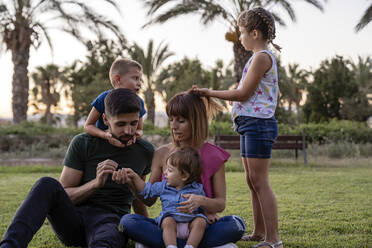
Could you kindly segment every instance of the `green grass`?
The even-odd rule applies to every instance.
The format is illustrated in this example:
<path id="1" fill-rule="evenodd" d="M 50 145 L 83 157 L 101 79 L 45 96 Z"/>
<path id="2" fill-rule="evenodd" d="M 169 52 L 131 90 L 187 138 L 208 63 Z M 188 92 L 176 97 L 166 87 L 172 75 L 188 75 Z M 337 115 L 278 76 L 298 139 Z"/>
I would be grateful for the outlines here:
<path id="1" fill-rule="evenodd" d="M 281 237 L 286 247 L 348 247 L 352 248 L 359 247 L 372 247 L 372 167 L 369 163 L 360 165 L 350 164 L 343 164 L 339 167 L 338 163 L 323 165 L 319 162 L 311 164 L 305 168 L 301 163 L 279 161 L 274 160 L 270 175 L 271 184 L 277 198 L 279 210 L 279 229 Z M 37 179 L 43 176 L 50 176 L 58 178 L 61 167 L 0 167 L 0 237 L 4 234 L 16 210 L 26 196 L 30 188 Z M 232 159 L 227 166 L 228 170 L 233 171 L 226 174 L 227 180 L 227 207 L 223 215 L 237 214 L 242 216 L 247 221 L 248 233 L 252 229 L 252 219 L 249 192 L 238 159 Z M 60 248 L 64 247 L 55 236 L 49 224 L 46 222 L 34 238 L 28 247 L 51 247 Z M 159 203 L 154 207 L 150 208 L 150 213 L 154 218 L 159 212 Z M 250 242 L 238 242 L 238 247 L 250 247 L 256 243 Z M 132 242 L 129 247 L 133 247 Z"/>

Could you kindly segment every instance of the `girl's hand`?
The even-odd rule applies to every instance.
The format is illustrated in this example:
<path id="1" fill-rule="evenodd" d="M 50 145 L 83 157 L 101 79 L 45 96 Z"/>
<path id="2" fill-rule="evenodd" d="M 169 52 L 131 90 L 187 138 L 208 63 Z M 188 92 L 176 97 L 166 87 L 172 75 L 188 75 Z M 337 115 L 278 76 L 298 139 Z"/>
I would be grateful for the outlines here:
<path id="1" fill-rule="evenodd" d="M 179 203 L 181 206 L 177 208 L 178 211 L 184 213 L 191 213 L 200 207 L 203 199 L 203 196 L 194 194 L 186 194 L 181 196 L 186 199 L 188 200 Z"/>
<path id="2" fill-rule="evenodd" d="M 110 132 L 106 131 L 105 136 L 104 136 L 106 140 L 108 140 L 109 143 L 114 146 L 122 148 L 126 146 L 125 145 L 121 143 L 118 139 L 114 138 Z"/>
<path id="3" fill-rule="evenodd" d="M 210 96 L 210 94 L 211 90 L 207 88 L 198 88 L 198 86 L 197 85 L 193 85 L 192 88 L 192 90 L 198 93 L 202 96 Z"/>

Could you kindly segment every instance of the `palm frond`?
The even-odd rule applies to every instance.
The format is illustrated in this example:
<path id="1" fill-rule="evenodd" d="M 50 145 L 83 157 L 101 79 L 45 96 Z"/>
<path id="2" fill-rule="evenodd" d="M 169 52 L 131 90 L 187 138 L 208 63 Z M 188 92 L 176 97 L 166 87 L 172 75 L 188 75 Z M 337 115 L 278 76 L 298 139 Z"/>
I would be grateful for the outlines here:
<path id="1" fill-rule="evenodd" d="M 153 18 L 147 23 L 142 27 L 144 27 L 155 23 L 159 23 L 161 24 L 169 20 L 179 16 L 197 12 L 199 11 L 199 9 L 197 5 L 191 3 L 189 4 L 178 4 L 173 8 L 168 10 L 163 13 L 158 15 L 157 17 Z"/>
<path id="2" fill-rule="evenodd" d="M 148 0 L 144 3 L 149 9 L 147 14 L 150 15 L 154 14 L 156 12 L 162 7 L 168 3 L 171 2 L 175 1 L 173 0 L 158 0 L 150 1 L 152 0 Z"/>
<path id="3" fill-rule="evenodd" d="M 293 7 L 292 9 L 292 5 L 286 0 L 278 0 L 280 1 L 275 1 L 275 4 L 280 4 L 287 13 L 292 21 L 296 22 L 296 17 Z"/>
<path id="4" fill-rule="evenodd" d="M 369 24 L 370 21 L 371 23 L 372 17 L 372 3 L 365 12 L 364 14 L 357 25 L 355 27 L 355 31 L 358 32 L 364 28 L 365 26 Z"/>
<path id="5" fill-rule="evenodd" d="M 167 45 L 162 46 L 163 42 L 161 42 L 158 47 L 155 54 L 156 54 L 156 60 L 154 64 L 155 64 L 154 68 L 158 69 L 165 60 L 170 57 L 174 55 L 174 53 L 170 51 L 169 50 L 169 46 Z"/>
<path id="6" fill-rule="evenodd" d="M 317 0 L 303 0 L 306 2 L 312 5 L 318 9 L 323 12 L 324 10 L 323 5 Z M 324 0 L 324 2 L 327 2 L 327 0 Z"/>
<path id="7" fill-rule="evenodd" d="M 33 25 L 33 29 L 37 28 L 41 29 L 40 30 L 43 34 L 46 39 L 51 51 L 52 58 L 54 57 L 53 46 L 52 42 L 51 41 L 51 37 L 49 36 L 48 29 L 46 26 L 39 22 L 38 22 Z"/>
<path id="8" fill-rule="evenodd" d="M 284 21 L 277 13 L 270 11 L 270 12 L 273 16 L 275 20 L 275 22 L 279 24 L 281 26 L 285 27 L 286 25 L 286 23 Z"/>

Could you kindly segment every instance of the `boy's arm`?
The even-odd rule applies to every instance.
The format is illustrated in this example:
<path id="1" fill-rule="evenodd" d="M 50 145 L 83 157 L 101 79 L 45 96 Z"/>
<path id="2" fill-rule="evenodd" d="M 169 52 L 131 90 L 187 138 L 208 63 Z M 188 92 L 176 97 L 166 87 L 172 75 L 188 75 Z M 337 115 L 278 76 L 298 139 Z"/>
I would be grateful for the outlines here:
<path id="1" fill-rule="evenodd" d="M 94 107 L 93 106 L 88 116 L 84 126 L 84 131 L 89 134 L 93 136 L 99 137 L 103 139 L 106 139 L 106 132 L 100 129 L 95 126 L 96 121 L 98 120 L 101 114 L 101 113 Z"/>
<path id="2" fill-rule="evenodd" d="M 100 129 L 95 126 L 96 121 L 98 120 L 101 114 L 95 107 L 92 107 L 92 109 L 89 114 L 85 123 L 84 128 L 85 132 L 93 136 L 108 140 L 110 144 L 111 144 L 118 147 L 124 147 L 125 145 L 121 143 L 121 142 L 113 137 L 112 136 L 110 132 L 107 132 Z"/>
<path id="3" fill-rule="evenodd" d="M 136 138 L 140 138 L 143 134 L 143 118 L 141 117 L 140 116 L 139 120 L 136 132 L 135 131 L 136 137 Z"/>

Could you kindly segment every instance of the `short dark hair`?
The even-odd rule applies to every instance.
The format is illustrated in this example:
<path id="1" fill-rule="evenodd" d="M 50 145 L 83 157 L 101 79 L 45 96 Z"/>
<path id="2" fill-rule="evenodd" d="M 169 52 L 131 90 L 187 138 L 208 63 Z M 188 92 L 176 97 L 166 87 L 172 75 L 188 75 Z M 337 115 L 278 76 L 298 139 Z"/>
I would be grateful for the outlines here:
<path id="1" fill-rule="evenodd" d="M 110 93 L 109 92 L 105 98 L 104 102 L 105 108 L 105 115 L 108 116 L 116 116 L 120 114 L 140 112 L 141 108 L 141 106 L 139 98 L 132 90 L 121 88 L 120 88 L 112 90 Z"/>
<path id="2" fill-rule="evenodd" d="M 171 153 L 167 159 L 167 163 L 168 162 L 173 166 L 177 168 L 183 174 L 187 173 L 189 174 L 189 178 L 187 179 L 186 184 L 188 184 L 194 181 L 199 182 L 201 181 L 200 177 L 202 173 L 202 162 L 198 151 L 195 149 L 191 147 L 180 147 L 182 148 L 178 148 L 175 152 Z"/>

